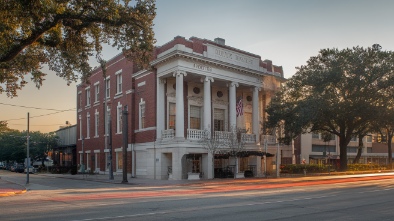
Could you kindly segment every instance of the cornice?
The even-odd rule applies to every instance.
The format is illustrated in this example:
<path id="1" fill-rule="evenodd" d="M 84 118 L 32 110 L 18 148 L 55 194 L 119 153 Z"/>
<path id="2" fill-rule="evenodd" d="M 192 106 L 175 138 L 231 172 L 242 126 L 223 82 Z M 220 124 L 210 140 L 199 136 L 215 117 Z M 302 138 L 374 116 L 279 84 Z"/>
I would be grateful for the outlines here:
<path id="1" fill-rule="evenodd" d="M 154 67 L 160 64 L 173 60 L 173 59 L 182 58 L 188 59 L 211 65 L 214 65 L 218 67 L 225 68 L 231 70 L 254 75 L 259 76 L 272 76 L 281 79 L 285 79 L 280 76 L 277 75 L 272 72 L 263 72 L 254 70 L 236 65 L 221 61 L 205 57 L 200 55 L 194 54 L 179 50 L 174 50 L 174 51 L 154 60 L 149 64 Z"/>

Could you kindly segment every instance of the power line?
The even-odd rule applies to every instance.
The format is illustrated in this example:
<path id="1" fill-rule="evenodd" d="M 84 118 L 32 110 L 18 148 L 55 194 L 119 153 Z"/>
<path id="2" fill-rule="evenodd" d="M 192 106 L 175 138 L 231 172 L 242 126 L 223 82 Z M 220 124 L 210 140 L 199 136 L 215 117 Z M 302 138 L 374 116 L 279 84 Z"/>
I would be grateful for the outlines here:
<path id="1" fill-rule="evenodd" d="M 52 115 L 60 113 L 67 111 L 69 110 L 62 110 L 64 111 L 60 111 L 52 113 L 42 115 L 34 116 L 30 116 L 30 120 L 32 118 L 36 118 L 46 116 Z M 17 118 L 19 119 L 15 119 L 3 120 L 1 121 L 8 121 L 19 120 L 28 119 L 26 118 Z"/>
<path id="2" fill-rule="evenodd" d="M 2 103 L 0 102 L 1 105 L 11 106 L 18 107 L 33 109 L 43 110 L 56 111 L 75 111 L 75 108 L 71 109 L 63 110 L 56 109 L 44 108 L 34 107 L 19 105 L 10 104 Z"/>
<path id="3" fill-rule="evenodd" d="M 34 125 L 30 124 L 30 126 L 60 126 L 65 124 L 58 124 L 44 125 Z M 6 125 L 20 126 L 24 126 L 27 124 L 8 124 Z"/>

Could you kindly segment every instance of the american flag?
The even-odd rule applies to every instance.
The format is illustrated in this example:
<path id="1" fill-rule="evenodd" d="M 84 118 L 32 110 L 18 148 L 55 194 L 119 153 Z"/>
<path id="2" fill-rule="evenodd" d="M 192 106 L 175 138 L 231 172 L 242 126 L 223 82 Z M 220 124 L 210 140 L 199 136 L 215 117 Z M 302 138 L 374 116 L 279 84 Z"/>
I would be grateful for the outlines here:
<path id="1" fill-rule="evenodd" d="M 240 97 L 236 104 L 236 116 L 238 117 L 242 115 L 243 115 L 243 104 L 242 97 Z"/>

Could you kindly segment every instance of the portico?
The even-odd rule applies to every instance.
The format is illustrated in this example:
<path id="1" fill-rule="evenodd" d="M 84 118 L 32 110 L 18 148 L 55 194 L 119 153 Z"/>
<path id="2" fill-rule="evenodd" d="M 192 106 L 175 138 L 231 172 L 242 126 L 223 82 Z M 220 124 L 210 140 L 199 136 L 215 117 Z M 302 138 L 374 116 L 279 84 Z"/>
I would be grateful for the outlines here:
<path id="1" fill-rule="evenodd" d="M 173 156 L 160 170 L 164 171 L 168 167 L 172 168 L 171 178 L 176 179 L 183 179 L 187 178 L 188 159 L 182 162 L 182 156 L 201 154 L 201 158 L 198 163 L 200 167 L 199 172 L 203 178 L 213 178 L 214 174 L 207 168 L 212 166 L 212 159 L 214 155 L 208 153 L 199 142 L 207 131 L 212 136 L 227 138 L 230 130 L 240 128 L 246 130 L 242 136 L 247 144 L 246 149 L 253 151 L 259 150 L 260 124 L 261 115 L 263 112 L 262 107 L 266 105 L 264 97 L 265 89 L 263 82 L 268 73 L 267 69 L 261 66 L 259 56 L 237 50 L 233 50 L 208 43 L 204 52 L 199 54 L 181 44 L 176 44 L 171 48 L 158 55 L 156 60 L 151 64 L 157 69 L 157 114 L 156 141 L 159 153 Z M 255 162 L 256 174 L 261 173 L 261 156 L 253 156 L 251 161 Z M 239 164 L 230 159 L 228 165 Z"/>

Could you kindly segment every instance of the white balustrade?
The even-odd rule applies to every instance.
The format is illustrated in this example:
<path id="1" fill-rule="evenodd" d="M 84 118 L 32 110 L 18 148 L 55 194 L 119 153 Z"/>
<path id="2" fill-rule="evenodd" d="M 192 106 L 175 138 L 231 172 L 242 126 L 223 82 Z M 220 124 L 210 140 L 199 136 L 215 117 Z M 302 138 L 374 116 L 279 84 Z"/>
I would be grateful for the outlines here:
<path id="1" fill-rule="evenodd" d="M 267 140 L 267 144 L 273 144 L 277 143 L 276 136 L 274 135 L 263 135 L 262 138 L 261 142 L 265 142 L 263 141 Z"/>
<path id="2" fill-rule="evenodd" d="M 204 134 L 204 130 L 192 129 L 187 129 L 187 139 L 190 140 L 199 140 L 203 138 Z"/>
<path id="3" fill-rule="evenodd" d="M 162 133 L 162 139 L 173 139 L 175 136 L 175 130 L 173 129 L 169 129 L 167 130 L 163 130 Z"/>
<path id="4" fill-rule="evenodd" d="M 246 143 L 256 143 L 256 135 L 254 134 L 246 134 L 244 133 L 240 136 L 242 136 L 242 138 L 245 142 Z"/>

